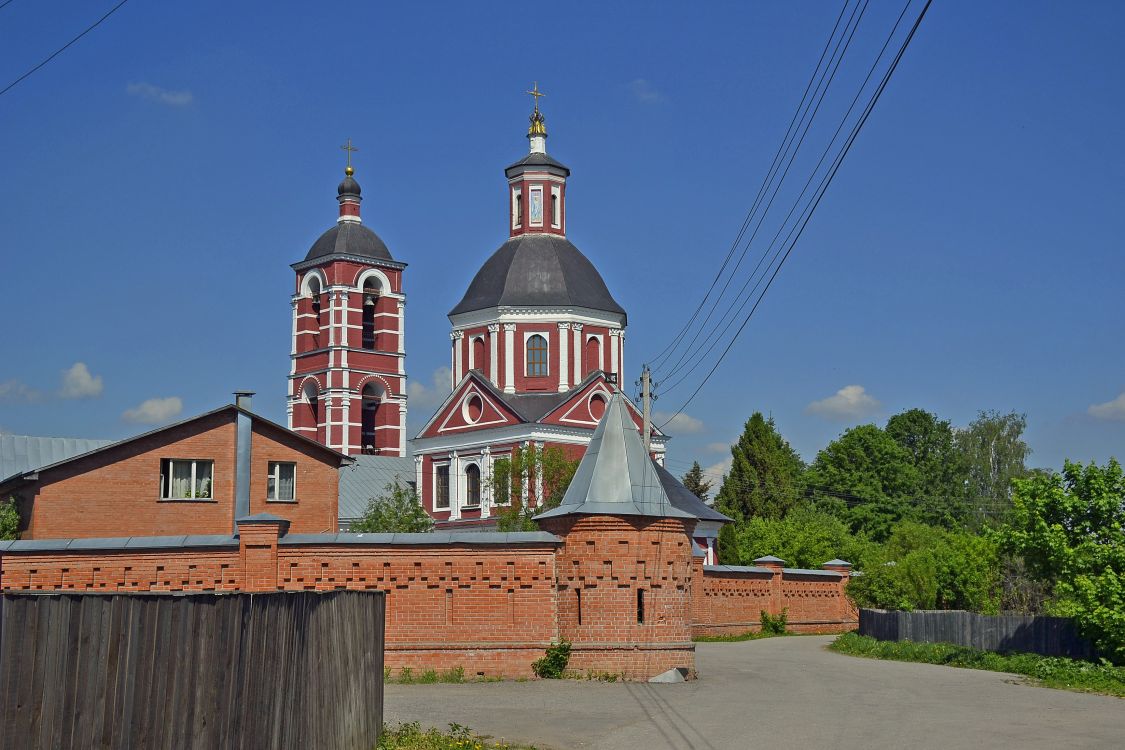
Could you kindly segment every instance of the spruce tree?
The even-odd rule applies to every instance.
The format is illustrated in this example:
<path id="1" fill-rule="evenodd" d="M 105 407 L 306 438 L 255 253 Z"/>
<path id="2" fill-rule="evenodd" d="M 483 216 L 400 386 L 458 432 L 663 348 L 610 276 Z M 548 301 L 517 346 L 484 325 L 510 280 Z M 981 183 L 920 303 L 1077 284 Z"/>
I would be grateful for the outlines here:
<path id="1" fill-rule="evenodd" d="M 709 498 L 713 482 L 705 480 L 700 464 L 695 460 L 691 469 L 682 477 L 681 481 L 685 487 L 700 499 L 706 502 Z"/>
<path id="2" fill-rule="evenodd" d="M 768 419 L 756 411 L 746 423 L 743 434 L 731 449 L 732 465 L 717 496 L 716 504 L 720 511 L 737 520 L 753 518 L 781 518 L 802 499 L 802 479 L 804 464 L 796 452 L 778 432 L 772 417 Z"/>

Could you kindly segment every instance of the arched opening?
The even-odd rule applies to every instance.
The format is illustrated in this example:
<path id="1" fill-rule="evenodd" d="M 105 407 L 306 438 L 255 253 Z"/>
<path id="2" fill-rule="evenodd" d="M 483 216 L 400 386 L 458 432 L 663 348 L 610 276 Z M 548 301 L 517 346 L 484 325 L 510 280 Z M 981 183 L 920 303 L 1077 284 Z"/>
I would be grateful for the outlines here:
<path id="1" fill-rule="evenodd" d="M 380 409 L 386 390 L 376 382 L 372 381 L 364 385 L 361 395 L 361 444 L 363 453 L 377 455 L 380 448 L 384 447 L 379 440 L 378 421 Z"/>
<path id="2" fill-rule="evenodd" d="M 548 346 L 546 338 L 536 333 L 528 338 L 526 344 L 526 377 L 545 377 L 549 374 L 548 367 Z"/>
<path id="3" fill-rule="evenodd" d="M 306 411 L 306 426 L 315 428 L 316 440 L 323 442 L 323 430 L 320 409 L 319 395 L 316 383 L 312 380 L 307 380 L 302 388 L 302 394 L 304 402 L 304 407 Z"/>
<path id="4" fill-rule="evenodd" d="M 375 351 L 378 347 L 378 335 L 376 331 L 376 318 L 378 311 L 378 305 L 382 289 L 378 280 L 369 276 L 364 282 L 362 290 L 362 348 Z"/>
<path id="5" fill-rule="evenodd" d="M 522 193 L 517 193 L 515 197 L 514 214 L 514 226 L 518 227 L 522 225 Z"/>
<path id="6" fill-rule="evenodd" d="M 472 342 L 472 369 L 484 371 L 485 369 L 486 349 L 483 337 L 475 337 Z"/>
<path id="7" fill-rule="evenodd" d="M 602 352 L 600 339 L 591 336 L 587 341 L 585 347 L 585 360 L 586 374 L 602 369 Z"/>
<path id="8" fill-rule="evenodd" d="M 552 191 L 551 198 L 551 203 L 550 207 L 552 220 L 552 225 L 556 227 L 560 226 L 559 195 Z"/>
<path id="9" fill-rule="evenodd" d="M 316 320 L 313 334 L 317 341 L 317 345 L 319 345 L 319 336 L 322 325 L 321 312 L 321 304 L 322 289 L 320 281 L 318 277 L 314 275 L 309 279 L 308 286 L 308 292 L 311 299 L 311 308 Z"/>
<path id="10" fill-rule="evenodd" d="M 469 464 L 466 468 L 465 472 L 466 476 L 466 490 L 465 505 L 470 506 L 476 506 L 480 505 L 481 499 L 481 476 L 479 467 L 474 464 Z"/>

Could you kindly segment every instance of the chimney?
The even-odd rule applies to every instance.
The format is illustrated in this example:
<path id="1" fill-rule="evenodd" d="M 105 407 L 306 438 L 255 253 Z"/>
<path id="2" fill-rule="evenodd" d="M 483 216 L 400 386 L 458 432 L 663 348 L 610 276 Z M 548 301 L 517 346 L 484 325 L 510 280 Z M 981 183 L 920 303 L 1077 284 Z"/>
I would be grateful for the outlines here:
<path id="1" fill-rule="evenodd" d="M 235 400 L 234 402 L 237 407 L 244 410 L 249 411 L 251 410 L 252 398 L 255 394 L 254 392 L 244 391 L 237 391 L 233 393 Z"/>

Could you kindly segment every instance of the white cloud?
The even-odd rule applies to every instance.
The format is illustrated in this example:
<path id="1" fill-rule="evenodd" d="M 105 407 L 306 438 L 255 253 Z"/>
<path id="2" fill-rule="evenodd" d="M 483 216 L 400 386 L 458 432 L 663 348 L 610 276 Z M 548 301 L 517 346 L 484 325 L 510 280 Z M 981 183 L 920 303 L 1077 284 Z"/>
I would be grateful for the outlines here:
<path id="1" fill-rule="evenodd" d="M 452 372 L 450 367 L 439 367 L 431 374 L 431 386 L 417 381 L 409 380 L 407 384 L 408 406 L 426 409 L 433 408 L 441 404 L 451 391 L 451 384 Z"/>
<path id="2" fill-rule="evenodd" d="M 705 450 L 709 452 L 720 453 L 729 452 L 730 449 L 733 443 L 719 442 L 713 442 L 705 445 Z"/>
<path id="3" fill-rule="evenodd" d="M 632 81 L 629 86 L 633 96 L 639 102 L 647 104 L 656 104 L 663 103 L 666 99 L 665 95 L 660 91 L 649 81 L 643 78 L 639 78 Z"/>
<path id="4" fill-rule="evenodd" d="M 730 470 L 733 459 L 729 456 L 718 463 L 702 468 L 706 479 L 714 482 L 714 490 L 717 491 L 722 481 L 722 477 L 726 475 Z"/>
<path id="5" fill-rule="evenodd" d="M 183 107 L 189 105 L 193 102 L 193 94 L 186 90 L 179 91 L 166 89 L 144 82 L 129 83 L 126 88 L 129 94 L 174 107 Z"/>
<path id="6" fill-rule="evenodd" d="M 124 421 L 140 424 L 160 424 L 166 422 L 180 414 L 182 410 L 182 400 L 178 397 L 168 397 L 164 398 L 154 398 L 146 400 L 136 407 L 127 410 L 121 415 Z"/>
<path id="7" fill-rule="evenodd" d="M 703 421 L 684 413 L 674 414 L 666 412 L 654 411 L 651 417 L 656 425 L 664 425 L 664 431 L 670 434 L 691 434 L 703 432 L 706 426 Z"/>
<path id="8" fill-rule="evenodd" d="M 73 366 L 63 371 L 62 386 L 59 396 L 65 399 L 73 399 L 90 398 L 100 396 L 103 390 L 103 380 L 101 376 L 92 376 L 86 364 L 82 362 L 76 362 Z"/>
<path id="9" fill-rule="evenodd" d="M 1125 421 L 1125 391 L 1116 397 L 1116 398 L 1104 403 L 1089 406 L 1087 412 L 1095 418 L 1113 421 Z"/>
<path id="10" fill-rule="evenodd" d="M 41 392 L 16 379 L 9 380 L 0 382 L 0 401 L 23 402 L 33 402 L 41 400 L 43 396 Z"/>
<path id="11" fill-rule="evenodd" d="M 879 401 L 866 392 L 864 387 L 859 385 L 849 385 L 842 388 L 834 395 L 811 403 L 805 409 L 806 413 L 814 414 L 828 418 L 848 418 L 861 417 L 872 413 L 879 409 L 880 405 Z"/>

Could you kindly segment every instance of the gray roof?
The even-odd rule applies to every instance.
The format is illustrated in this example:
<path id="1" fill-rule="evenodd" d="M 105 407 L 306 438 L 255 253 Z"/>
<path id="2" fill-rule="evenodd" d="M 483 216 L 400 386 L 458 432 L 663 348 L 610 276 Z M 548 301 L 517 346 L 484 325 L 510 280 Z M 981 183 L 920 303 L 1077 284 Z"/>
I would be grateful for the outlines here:
<path id="1" fill-rule="evenodd" d="M 654 460 L 653 463 L 662 484 L 673 506 L 701 520 L 710 521 L 729 522 L 733 520 L 706 504 L 683 485 L 681 481 Z"/>
<path id="2" fill-rule="evenodd" d="M 224 535 L 178 535 L 173 536 L 124 537 L 114 538 L 71 538 L 31 540 L 0 541 L 0 552 L 29 552 L 139 549 L 166 549 L 188 547 L 237 547 L 239 543 L 236 537 Z"/>
<path id="3" fill-rule="evenodd" d="M 471 282 L 462 300 L 449 314 L 453 315 L 500 306 L 524 307 L 528 306 L 579 307 L 625 315 L 624 309 L 615 301 L 595 266 L 565 237 L 542 233 L 519 235 L 508 240 L 486 261 Z"/>
<path id="4" fill-rule="evenodd" d="M 533 544 L 556 544 L 562 542 L 561 538 L 553 534 L 541 531 L 531 532 L 508 532 L 462 531 L 444 532 L 438 531 L 422 533 L 349 533 L 327 534 L 289 534 L 281 538 L 279 543 L 283 545 L 349 544 L 416 546 L 444 544 L 489 545 Z"/>
<path id="5" fill-rule="evenodd" d="M 704 573 L 761 574 L 773 574 L 775 569 L 769 567 L 753 566 L 709 565 L 704 565 Z M 842 574 L 836 571 L 803 569 L 795 568 L 782 568 L 782 574 L 816 576 L 834 578 L 842 578 Z"/>
<path id="6" fill-rule="evenodd" d="M 537 519 L 577 514 L 629 515 L 656 517 L 695 518 L 692 513 L 677 508 L 668 496 L 655 464 L 647 453 L 621 393 L 617 391 L 610 401 L 559 507 L 537 515 Z"/>
<path id="7" fill-rule="evenodd" d="M 57 463 L 111 444 L 116 441 L 96 439 L 40 437 L 2 434 L 0 438 L 0 480 Z"/>
<path id="8" fill-rule="evenodd" d="M 356 455 L 352 465 L 341 467 L 339 478 L 339 494 L 338 517 L 342 526 L 361 517 L 371 499 L 385 494 L 387 485 L 397 481 L 404 485 L 413 484 L 415 480 L 415 465 L 412 456 L 399 457 L 364 455 Z"/>
<path id="9" fill-rule="evenodd" d="M 340 221 L 320 236 L 312 246 L 305 258 L 306 261 L 334 255 L 347 255 L 367 257 L 384 260 L 393 260 L 387 246 L 371 229 L 356 221 Z"/>
<path id="10" fill-rule="evenodd" d="M 549 167 L 548 171 L 556 171 L 562 174 L 562 176 L 569 176 L 570 169 L 552 157 L 545 153 L 539 153 L 533 152 L 518 161 L 505 168 L 505 175 L 509 178 L 522 171 L 526 167 Z"/>

